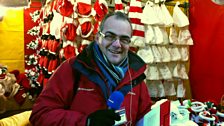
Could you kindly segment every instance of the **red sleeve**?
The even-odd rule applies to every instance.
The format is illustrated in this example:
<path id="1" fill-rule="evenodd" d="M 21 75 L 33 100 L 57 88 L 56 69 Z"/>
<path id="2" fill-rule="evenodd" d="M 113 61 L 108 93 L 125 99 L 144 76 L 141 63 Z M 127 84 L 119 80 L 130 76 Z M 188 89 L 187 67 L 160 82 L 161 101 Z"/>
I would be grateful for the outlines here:
<path id="1" fill-rule="evenodd" d="M 30 122 L 35 126 L 50 126 L 54 125 L 61 126 L 84 126 L 85 124 L 86 116 L 79 112 L 71 110 L 65 108 L 70 105 L 73 99 L 73 88 L 74 84 L 73 73 L 72 68 L 68 61 L 66 61 L 60 65 L 51 77 L 48 82 L 46 87 L 44 88 L 42 92 L 38 97 L 33 107 L 33 109 L 30 118 Z"/>
<path id="2" fill-rule="evenodd" d="M 151 110 L 151 107 L 152 103 L 148 89 L 144 81 L 143 81 L 140 88 L 141 88 L 140 91 L 140 96 L 139 103 L 140 103 L 138 107 L 138 113 L 139 113 L 137 118 L 137 122 L 138 121 L 147 113 Z"/>

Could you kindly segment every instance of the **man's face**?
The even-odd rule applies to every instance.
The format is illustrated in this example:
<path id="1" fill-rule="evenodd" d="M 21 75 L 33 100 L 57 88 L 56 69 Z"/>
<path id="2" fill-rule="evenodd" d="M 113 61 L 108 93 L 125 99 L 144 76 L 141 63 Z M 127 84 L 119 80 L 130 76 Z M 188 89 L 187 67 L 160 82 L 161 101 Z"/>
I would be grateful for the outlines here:
<path id="1" fill-rule="evenodd" d="M 100 49 L 111 63 L 115 65 L 118 65 L 123 59 L 127 57 L 129 48 L 129 44 L 124 44 L 125 40 L 129 40 L 131 37 L 131 27 L 128 21 L 124 20 L 120 20 L 115 18 L 115 16 L 111 16 L 105 21 L 103 30 L 102 31 L 101 30 L 102 34 L 98 33 L 96 37 L 96 41 L 100 48 Z M 112 41 L 111 40 L 107 38 L 111 38 L 111 35 L 114 39 L 116 36 L 116 40 Z"/>

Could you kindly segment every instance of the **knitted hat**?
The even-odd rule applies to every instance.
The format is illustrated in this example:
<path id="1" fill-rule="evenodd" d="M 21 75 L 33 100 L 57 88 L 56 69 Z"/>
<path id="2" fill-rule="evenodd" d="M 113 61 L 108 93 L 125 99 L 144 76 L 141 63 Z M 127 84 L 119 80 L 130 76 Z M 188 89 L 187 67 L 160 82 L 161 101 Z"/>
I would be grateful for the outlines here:
<path id="1" fill-rule="evenodd" d="M 119 11 L 124 12 L 123 7 L 122 1 L 120 0 L 115 0 L 115 11 Z"/>
<path id="2" fill-rule="evenodd" d="M 142 13 L 142 9 L 141 2 L 138 0 L 131 0 L 130 3 L 130 7 L 128 16 L 130 19 L 132 23 L 133 33 L 133 35 L 131 39 L 131 44 L 129 45 L 134 46 L 140 45 L 139 44 L 140 43 L 144 43 L 141 45 L 145 44 L 144 31 L 145 31 L 144 24 L 141 23 L 141 19 L 140 18 Z M 137 44 L 135 44 L 136 42 Z"/>

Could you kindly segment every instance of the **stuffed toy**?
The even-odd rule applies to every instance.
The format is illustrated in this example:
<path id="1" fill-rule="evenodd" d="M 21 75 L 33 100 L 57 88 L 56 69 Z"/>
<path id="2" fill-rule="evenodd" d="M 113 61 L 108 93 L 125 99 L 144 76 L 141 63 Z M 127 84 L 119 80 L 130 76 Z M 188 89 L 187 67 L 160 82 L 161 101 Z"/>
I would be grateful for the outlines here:
<path id="1" fill-rule="evenodd" d="M 14 74 L 8 73 L 7 68 L 7 67 L 0 65 L 0 77 L 1 75 L 0 82 L 0 100 L 1 106 L 0 113 L 3 113 L 7 110 L 5 109 L 6 105 L 5 103 L 8 99 L 9 100 L 15 96 L 15 95 L 18 91 L 20 87 L 20 85 L 16 82 L 16 78 Z"/>

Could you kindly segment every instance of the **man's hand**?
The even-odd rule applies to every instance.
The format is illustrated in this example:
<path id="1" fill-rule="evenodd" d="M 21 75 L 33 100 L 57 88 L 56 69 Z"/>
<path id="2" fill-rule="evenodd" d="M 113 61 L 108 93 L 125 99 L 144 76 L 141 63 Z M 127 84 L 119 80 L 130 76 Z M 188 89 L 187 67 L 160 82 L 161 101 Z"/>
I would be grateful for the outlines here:
<path id="1" fill-rule="evenodd" d="M 115 111 L 110 109 L 105 109 L 107 110 L 98 110 L 94 112 L 89 115 L 86 122 L 86 126 L 111 126 L 115 124 L 115 120 L 118 121 L 121 119 L 121 118 L 118 113 L 115 113 Z"/>

